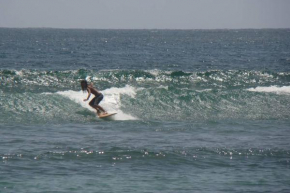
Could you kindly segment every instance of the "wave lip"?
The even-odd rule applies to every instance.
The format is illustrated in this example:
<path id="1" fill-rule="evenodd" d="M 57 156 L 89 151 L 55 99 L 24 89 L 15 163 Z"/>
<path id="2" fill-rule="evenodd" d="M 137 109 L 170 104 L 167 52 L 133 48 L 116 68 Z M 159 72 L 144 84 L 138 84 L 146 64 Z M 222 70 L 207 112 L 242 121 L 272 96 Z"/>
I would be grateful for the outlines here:
<path id="1" fill-rule="evenodd" d="M 246 89 L 249 91 L 256 92 L 276 93 L 277 94 L 285 94 L 290 95 L 290 86 L 284 86 L 280 87 L 278 86 L 262 87 L 258 86 L 260 87 Z"/>

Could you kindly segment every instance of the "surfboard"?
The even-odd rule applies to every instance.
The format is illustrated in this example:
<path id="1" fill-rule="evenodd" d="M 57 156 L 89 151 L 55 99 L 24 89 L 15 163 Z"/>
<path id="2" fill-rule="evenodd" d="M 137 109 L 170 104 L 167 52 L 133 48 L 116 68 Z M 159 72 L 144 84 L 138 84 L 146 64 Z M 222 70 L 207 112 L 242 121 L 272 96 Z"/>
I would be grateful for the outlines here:
<path id="1" fill-rule="evenodd" d="M 109 117 L 118 113 L 106 113 L 108 114 L 102 114 L 97 116 L 100 118 L 104 118 Z"/>

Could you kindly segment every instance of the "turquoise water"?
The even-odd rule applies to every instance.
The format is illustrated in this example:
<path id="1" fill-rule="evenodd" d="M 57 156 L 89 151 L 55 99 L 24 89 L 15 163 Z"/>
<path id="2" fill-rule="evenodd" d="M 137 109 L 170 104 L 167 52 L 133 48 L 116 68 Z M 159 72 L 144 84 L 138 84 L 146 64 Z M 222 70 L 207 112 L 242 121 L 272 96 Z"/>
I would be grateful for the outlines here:
<path id="1" fill-rule="evenodd" d="M 0 29 L 0 192 L 290 192 L 290 145 L 289 141 L 290 77 L 290 33 L 288 29 L 272 30 L 90 30 L 33 29 Z M 101 90 L 105 97 L 101 104 L 107 111 L 119 113 L 110 119 L 98 119 L 93 110 L 83 100 L 87 95 L 81 91 L 79 83 L 83 78 L 90 81 Z"/>

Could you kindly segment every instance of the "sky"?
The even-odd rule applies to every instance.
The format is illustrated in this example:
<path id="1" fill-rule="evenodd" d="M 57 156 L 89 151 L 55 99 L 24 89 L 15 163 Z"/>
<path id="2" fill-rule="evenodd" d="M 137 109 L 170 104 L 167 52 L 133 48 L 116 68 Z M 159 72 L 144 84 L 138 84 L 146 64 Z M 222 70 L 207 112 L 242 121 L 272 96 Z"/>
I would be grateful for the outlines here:
<path id="1" fill-rule="evenodd" d="M 253 28 L 257 29 L 262 28 L 290 28 L 290 0 L 0 0 L 0 27 L 9 27 L 26 28 L 30 27 L 65 28 L 114 29 L 230 29 Z"/>

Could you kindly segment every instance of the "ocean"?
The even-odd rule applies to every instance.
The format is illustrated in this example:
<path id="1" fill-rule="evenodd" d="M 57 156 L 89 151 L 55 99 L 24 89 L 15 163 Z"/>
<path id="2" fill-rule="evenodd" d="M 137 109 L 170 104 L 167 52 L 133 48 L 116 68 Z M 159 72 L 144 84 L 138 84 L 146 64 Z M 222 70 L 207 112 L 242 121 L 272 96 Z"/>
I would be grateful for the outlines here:
<path id="1" fill-rule="evenodd" d="M 0 192 L 6 193 L 83 192 L 87 193 L 102 192 L 163 193 L 216 192 L 290 192 L 290 29 L 189 30 L 104 30 L 82 29 L 24 29 L 0 28 Z M 88 94 L 81 91 L 80 82 L 83 78 L 89 81 L 104 94 L 104 100 L 99 104 L 109 112 L 118 113 L 107 120 L 98 118 L 92 108 L 83 100 Z"/>

